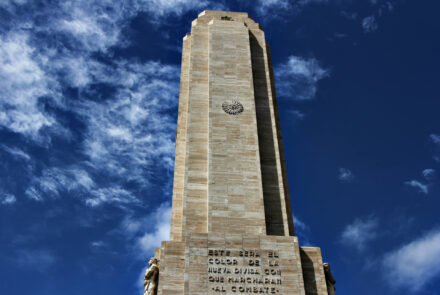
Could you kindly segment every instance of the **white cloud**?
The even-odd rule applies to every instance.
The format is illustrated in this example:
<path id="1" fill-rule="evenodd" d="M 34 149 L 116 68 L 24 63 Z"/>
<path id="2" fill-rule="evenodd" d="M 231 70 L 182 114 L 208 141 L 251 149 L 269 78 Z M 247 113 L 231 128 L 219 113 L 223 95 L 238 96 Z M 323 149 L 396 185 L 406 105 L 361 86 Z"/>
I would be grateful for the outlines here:
<path id="1" fill-rule="evenodd" d="M 100 39 L 106 33 L 95 35 L 81 35 L 87 32 L 76 22 L 77 27 L 64 27 L 60 25 L 53 30 L 63 30 L 84 45 L 70 49 L 48 50 L 31 46 L 28 41 L 29 35 L 14 35 L 14 44 L 10 44 L 3 51 L 3 63 L 19 69 L 14 72 L 7 67 L 0 69 L 0 73 L 8 71 L 0 83 L 11 84 L 10 75 L 20 77 L 16 88 L 10 89 L 9 102 L 0 96 L 0 122 L 12 131 L 22 133 L 32 139 L 40 139 L 41 131 L 46 127 L 53 127 L 60 135 L 62 128 L 54 117 L 45 113 L 38 99 L 41 95 L 53 96 L 52 104 L 60 108 L 68 111 L 83 121 L 86 130 L 82 144 L 84 160 L 75 165 L 66 167 L 46 167 L 26 191 L 26 195 L 32 199 L 40 201 L 49 196 L 56 197 L 63 191 L 71 191 L 84 196 L 88 193 L 86 204 L 96 206 L 105 203 L 137 203 L 131 192 L 123 188 L 124 183 L 133 181 L 144 188 L 148 186 L 152 175 L 152 169 L 169 169 L 173 166 L 175 120 L 173 114 L 177 104 L 179 84 L 179 67 L 152 61 L 142 63 L 135 61 L 121 60 L 105 63 L 92 58 L 90 54 L 96 50 L 105 51 L 107 47 L 115 44 L 115 40 Z M 59 85 L 80 88 L 80 99 L 69 101 L 65 98 L 60 99 Z M 98 174 L 105 174 L 118 182 L 110 187 L 103 187 L 84 171 L 92 171 Z M 114 91 L 102 98 L 89 86 L 98 84 L 111 85 Z M 20 150 L 2 146 L 6 151 L 17 157 L 29 160 L 29 156 Z M 91 11 L 86 17 L 84 11 L 72 14 L 89 19 Z M 21 99 L 20 94 L 29 85 L 25 98 Z M 40 123 L 30 119 L 41 118 Z M 74 6 L 73 11 L 80 9 Z M 107 26 L 100 22 L 100 26 Z M 8 59 L 8 54 L 13 57 Z"/>
<path id="2" fill-rule="evenodd" d="M 106 243 L 102 241 L 94 241 L 90 243 L 90 246 L 94 248 L 102 248 L 106 246 Z"/>
<path id="3" fill-rule="evenodd" d="M 362 21 L 362 26 L 365 32 L 369 33 L 370 32 L 376 31 L 378 28 L 378 26 L 377 21 L 375 16 L 367 16 L 369 17 L 365 17 Z"/>
<path id="4" fill-rule="evenodd" d="M 83 50 L 90 51 L 105 51 L 110 47 L 122 41 L 120 35 L 121 29 L 124 25 L 125 17 L 128 17 L 128 11 L 125 10 L 121 1 L 115 1 L 111 3 L 107 1 L 76 1 L 72 2 L 62 2 L 60 8 L 64 13 L 63 17 L 53 19 L 54 29 L 66 33 L 77 41 Z"/>
<path id="5" fill-rule="evenodd" d="M 134 241 L 134 246 L 136 249 L 136 253 L 140 253 L 145 256 L 148 255 L 152 255 L 155 248 L 160 247 L 162 241 L 169 241 L 171 216 L 171 206 L 167 203 L 163 203 L 154 211 L 146 217 L 140 218 L 127 217 L 122 223 L 118 231 L 128 239 Z M 147 257 L 142 257 L 143 259 Z"/>
<path id="6" fill-rule="evenodd" d="M 119 205 L 130 204 L 135 204 L 140 202 L 130 191 L 125 189 L 118 186 L 110 186 L 112 187 L 107 187 L 91 190 L 91 196 L 85 199 L 86 204 L 92 207 L 100 206 L 105 203 L 111 203 Z"/>
<path id="7" fill-rule="evenodd" d="M 289 110 L 288 113 L 300 120 L 304 119 L 304 118 L 306 115 L 302 112 L 298 110 Z"/>
<path id="8" fill-rule="evenodd" d="M 440 145 L 440 135 L 435 134 L 431 134 L 429 137 L 432 142 L 437 145 Z"/>
<path id="9" fill-rule="evenodd" d="M 138 239 L 138 244 L 140 249 L 146 254 L 151 253 L 155 248 L 160 247 L 162 241 L 169 240 L 170 231 L 171 211 L 171 207 L 166 205 L 161 205 L 157 210 L 154 215 L 154 220 L 150 225 L 153 230 L 154 231 L 146 233 Z"/>
<path id="10" fill-rule="evenodd" d="M 26 0 L 1 0 L 0 3 L 0 7 L 2 7 L 9 10 L 14 10 L 16 4 L 18 6 L 25 4 L 28 1 Z"/>
<path id="11" fill-rule="evenodd" d="M 424 184 L 417 180 L 409 180 L 411 181 L 406 181 L 405 184 L 414 188 L 420 193 L 427 194 L 429 193 L 429 186 L 428 184 Z"/>
<path id="12" fill-rule="evenodd" d="M 158 19 L 172 15 L 176 15 L 180 16 L 192 10 L 200 10 L 204 9 L 217 10 L 228 10 L 225 5 L 216 1 L 200 0 L 194 0 L 190 1 L 186 0 L 140 0 L 139 2 L 141 9 L 146 11 L 157 21 Z"/>
<path id="13" fill-rule="evenodd" d="M 414 180 L 406 181 L 404 184 L 414 188 L 420 193 L 424 194 L 428 194 L 433 181 L 435 178 L 435 170 L 433 169 L 424 169 L 422 172 L 423 177 L 425 178 L 428 183 L 424 183 L 418 180 L 412 179 Z"/>
<path id="14" fill-rule="evenodd" d="M 341 235 L 341 241 L 344 245 L 351 246 L 355 248 L 359 251 L 363 251 L 367 248 L 367 244 L 373 240 L 377 237 L 377 228 L 379 224 L 379 219 L 372 215 L 365 218 L 359 218 L 355 219 L 352 223 L 346 226 Z"/>
<path id="15" fill-rule="evenodd" d="M 406 288 L 414 292 L 420 291 L 429 284 L 430 281 L 440 276 L 440 230 L 437 229 L 386 254 L 383 261 L 383 273 L 389 284 L 396 287 Z"/>
<path id="16" fill-rule="evenodd" d="M 393 3 L 389 2 L 386 2 L 386 8 L 390 11 L 391 11 L 395 8 L 394 7 Z"/>
<path id="17" fill-rule="evenodd" d="M 25 195 L 31 199 L 35 201 L 43 201 L 43 198 L 40 193 L 36 188 L 31 186 L 32 187 L 27 188 L 25 192 Z"/>
<path id="18" fill-rule="evenodd" d="M 76 167 L 59 168 L 52 167 L 43 170 L 41 177 L 34 177 L 31 185 L 25 192 L 28 197 L 36 201 L 43 201 L 46 197 L 59 198 L 66 192 L 72 193 L 83 200 L 85 204 L 91 207 L 96 207 L 105 204 L 114 204 L 118 206 L 123 206 L 127 204 L 138 204 L 141 202 L 130 191 L 117 184 L 112 184 L 109 186 L 99 186 L 91 177 L 86 170 Z"/>
<path id="19" fill-rule="evenodd" d="M 10 194 L 6 193 L 0 191 L 0 204 L 5 205 L 11 205 L 15 203 L 16 201 L 16 200 L 15 196 Z"/>
<path id="20" fill-rule="evenodd" d="M 308 226 L 301 220 L 297 217 L 293 216 L 294 220 L 295 229 L 299 231 L 304 231 L 308 230 Z"/>
<path id="21" fill-rule="evenodd" d="M 293 219 L 295 231 L 295 235 L 297 235 L 298 236 L 302 246 L 311 246 L 314 244 L 310 242 L 309 234 L 310 236 L 310 227 L 304 222 L 296 216 L 294 214 Z"/>
<path id="22" fill-rule="evenodd" d="M 172 66 L 150 61 L 142 64 L 137 62 L 120 61 L 110 66 L 93 60 L 87 63 L 80 62 L 81 67 L 76 67 L 72 58 L 57 62 L 68 64 L 73 62 L 72 68 L 76 68 L 80 73 L 65 81 L 81 88 L 85 98 L 69 103 L 69 110 L 84 122 L 85 128 L 82 144 L 82 154 L 86 158 L 76 164 L 65 167 L 46 167 L 39 177 L 35 177 L 26 192 L 28 197 L 37 201 L 41 201 L 48 197 L 58 197 L 63 192 L 73 192 L 84 199 L 87 205 L 94 207 L 107 203 L 120 204 L 138 204 L 139 200 L 128 189 L 124 188 L 124 183 L 131 182 L 142 188 L 148 187 L 150 179 L 154 176 L 151 171 L 162 169 L 170 171 L 173 165 L 175 120 L 172 114 L 177 106 L 178 96 L 179 70 L 177 66 Z M 93 83 L 111 84 L 114 91 L 105 98 L 91 100 L 86 97 L 96 95 L 88 86 Z M 105 175 L 113 180 L 114 184 L 109 187 L 95 182 L 90 173 Z M 7 150 L 18 155 L 18 150 Z M 84 78 L 74 78 L 79 76 Z"/>
<path id="23" fill-rule="evenodd" d="M 351 170 L 350 170 L 347 168 L 339 168 L 339 174 L 338 178 L 341 182 L 348 183 L 353 181 L 355 177 Z"/>
<path id="24" fill-rule="evenodd" d="M 424 169 L 422 172 L 423 175 L 426 180 L 433 180 L 431 179 L 435 178 L 435 170 L 433 169 Z"/>
<path id="25" fill-rule="evenodd" d="M 348 37 L 348 34 L 337 32 L 333 34 L 335 35 L 334 36 L 339 39 L 345 38 Z"/>
<path id="26" fill-rule="evenodd" d="M 175 128 L 174 118 L 169 113 L 177 106 L 178 86 L 178 68 L 174 66 L 169 66 L 154 62 L 143 64 L 123 64 L 114 70 L 110 77 L 97 73 L 97 79 L 110 82 L 117 89 L 114 99 L 99 103 L 88 101 L 82 101 L 77 110 L 78 115 L 84 118 L 88 125 L 84 147 L 84 153 L 90 158 L 90 164 L 97 169 L 103 169 L 114 175 L 128 180 L 146 184 L 148 180 L 148 168 L 157 165 L 158 161 L 161 167 L 171 168 L 173 164 L 174 144 L 173 132 Z"/>
<path id="27" fill-rule="evenodd" d="M 39 102 L 39 98 L 46 95 L 52 95 L 56 92 L 57 84 L 45 72 L 41 67 L 39 59 L 41 58 L 33 47 L 29 45 L 28 41 L 29 37 L 26 33 L 20 32 L 12 32 L 5 36 L 0 36 L 0 87 L 2 90 L 0 96 L 0 126 L 7 128 L 14 132 L 29 136 L 34 139 L 38 138 L 40 129 L 52 126 L 56 123 L 54 118 L 43 110 Z"/>
<path id="28" fill-rule="evenodd" d="M 20 149 L 16 147 L 9 147 L 5 145 L 0 145 L 0 147 L 10 154 L 16 159 L 20 159 L 26 161 L 32 160 L 31 159 L 31 158 L 27 153 Z"/>
<path id="29" fill-rule="evenodd" d="M 430 134 L 429 137 L 430 141 L 434 144 L 436 148 L 436 152 L 437 154 L 433 157 L 436 162 L 440 162 L 440 158 L 439 154 L 440 148 L 440 135 L 436 134 Z"/>
<path id="30" fill-rule="evenodd" d="M 328 2 L 328 0 L 299 0 L 295 1 L 283 0 L 258 0 L 255 8 L 258 14 L 267 18 L 273 18 L 286 13 L 287 12 L 291 13 L 292 12 L 297 12 L 301 10 L 305 6 L 309 5 L 313 3 L 319 3 Z"/>
<path id="31" fill-rule="evenodd" d="M 56 2 L 38 8 L 33 1 L 3 1 L 2 5 L 9 10 L 14 30 L 0 34 L 0 85 L 2 92 L 0 96 L 0 128 L 3 127 L 37 141 L 50 140 L 46 132 L 42 135 L 42 130 L 49 130 L 53 134 L 67 136 L 69 135 L 54 115 L 46 112 L 41 101 L 41 97 L 58 108 L 66 108 L 67 98 L 62 96 L 61 86 L 84 87 L 96 81 L 91 68 L 103 66 L 92 57 L 95 52 L 107 53 L 112 46 L 123 47 L 127 45 L 127 41 L 121 31 L 129 23 L 130 19 L 142 12 L 148 12 L 150 21 L 156 24 L 167 23 L 166 17 L 173 16 L 178 17 L 191 10 L 197 10 L 209 6 L 220 8 L 221 4 L 215 4 L 206 0 L 189 1 L 183 0 L 136 0 L 129 5 L 124 1 L 92 1 L 80 0 Z M 27 6 L 27 11 L 38 11 L 38 13 L 24 15 L 15 10 L 17 4 Z"/>
<path id="32" fill-rule="evenodd" d="M 281 9 L 285 9 L 283 10 L 290 8 L 291 5 L 288 0 L 259 0 L 258 3 L 258 5 L 256 9 L 259 14 L 264 15 L 266 14 L 268 9 L 272 9 L 274 8 Z"/>
<path id="33" fill-rule="evenodd" d="M 296 56 L 290 56 L 286 63 L 277 66 L 275 73 L 277 81 L 276 82 L 277 89 L 280 96 L 287 97 L 296 100 L 309 100 L 314 98 L 317 91 L 317 85 L 320 80 L 328 76 L 329 76 L 329 70 L 322 68 L 317 60 L 313 58 L 306 59 Z"/>
<path id="34" fill-rule="evenodd" d="M 49 168 L 43 169 L 41 177 L 34 177 L 32 187 L 27 190 L 28 196 L 36 200 L 42 200 L 41 195 L 55 197 L 59 197 L 62 192 L 78 190 L 87 191 L 95 184 L 86 171 L 79 170 L 78 168 L 54 168 Z M 34 190 L 39 192 L 40 198 L 34 196 Z"/>

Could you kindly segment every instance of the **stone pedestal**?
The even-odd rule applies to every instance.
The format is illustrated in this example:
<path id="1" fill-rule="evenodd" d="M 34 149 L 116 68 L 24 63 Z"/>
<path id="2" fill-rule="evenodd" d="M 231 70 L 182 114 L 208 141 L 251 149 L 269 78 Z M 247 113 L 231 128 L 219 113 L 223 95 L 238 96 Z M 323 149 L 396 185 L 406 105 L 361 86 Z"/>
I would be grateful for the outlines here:
<path id="1" fill-rule="evenodd" d="M 319 248 L 299 248 L 297 237 L 244 235 L 236 234 L 208 234 L 191 234 L 186 237 L 185 242 L 163 242 L 161 248 L 156 250 L 156 254 L 160 261 L 159 295 L 187 295 L 223 294 L 227 295 L 240 294 L 281 294 L 286 295 L 327 294 Z M 308 287 L 308 292 L 305 287 L 305 282 Z"/>

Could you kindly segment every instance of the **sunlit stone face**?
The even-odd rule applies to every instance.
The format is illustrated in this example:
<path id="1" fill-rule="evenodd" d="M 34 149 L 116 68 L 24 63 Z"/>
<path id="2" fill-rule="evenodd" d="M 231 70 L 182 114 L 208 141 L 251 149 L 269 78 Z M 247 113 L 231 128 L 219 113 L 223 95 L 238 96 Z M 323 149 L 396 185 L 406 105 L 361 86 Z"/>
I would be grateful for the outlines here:
<path id="1" fill-rule="evenodd" d="M 160 269 L 158 294 L 305 294 L 305 285 L 309 285 L 316 289 L 314 294 L 326 294 L 326 287 L 319 248 L 300 249 L 293 225 L 275 93 L 270 53 L 260 26 L 245 13 L 217 11 L 203 11 L 192 24 L 191 33 L 186 35 L 183 41 L 182 64 L 177 131 L 171 230 L 170 241 L 162 243 L 162 247 L 156 250 Z"/>

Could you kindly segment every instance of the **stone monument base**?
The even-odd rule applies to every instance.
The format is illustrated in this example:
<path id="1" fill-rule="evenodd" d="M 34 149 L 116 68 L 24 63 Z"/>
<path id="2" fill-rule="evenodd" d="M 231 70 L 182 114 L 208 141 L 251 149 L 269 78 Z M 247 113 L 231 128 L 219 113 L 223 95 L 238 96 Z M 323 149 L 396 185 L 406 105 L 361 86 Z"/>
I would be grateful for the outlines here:
<path id="1" fill-rule="evenodd" d="M 156 249 L 156 256 L 159 260 L 160 276 L 158 291 L 158 295 L 190 295 L 223 294 L 227 295 L 238 294 L 278 294 L 286 295 L 307 294 L 328 295 L 327 290 L 320 249 L 313 247 L 299 247 L 297 237 L 291 236 L 267 236 L 232 234 L 219 234 L 202 233 L 187 235 L 183 242 L 171 241 L 162 242 L 161 248 Z"/>

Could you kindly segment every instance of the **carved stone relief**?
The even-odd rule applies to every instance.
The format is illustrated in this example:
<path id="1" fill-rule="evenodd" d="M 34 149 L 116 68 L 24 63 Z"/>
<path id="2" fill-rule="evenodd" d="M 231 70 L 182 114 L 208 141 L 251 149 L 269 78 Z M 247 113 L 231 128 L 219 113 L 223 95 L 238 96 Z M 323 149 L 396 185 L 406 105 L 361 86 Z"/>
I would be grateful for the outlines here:
<path id="1" fill-rule="evenodd" d="M 158 264 L 157 266 L 158 260 L 154 257 L 149 260 L 148 265 L 149 263 L 149 268 L 145 271 L 144 282 L 144 295 L 157 295 L 157 289 L 158 281 L 159 269 Z"/>
<path id="2" fill-rule="evenodd" d="M 330 267 L 328 263 L 323 263 L 324 272 L 325 276 L 328 293 L 328 295 L 335 295 L 335 290 L 336 290 L 335 286 L 334 286 L 336 282 L 331 272 L 331 271 Z"/>
<path id="3" fill-rule="evenodd" d="M 233 101 L 229 101 L 223 102 L 222 107 L 224 111 L 228 114 L 233 115 L 237 115 L 243 112 L 244 110 L 244 109 L 243 105 L 239 102 L 235 100 L 231 100 Z"/>

